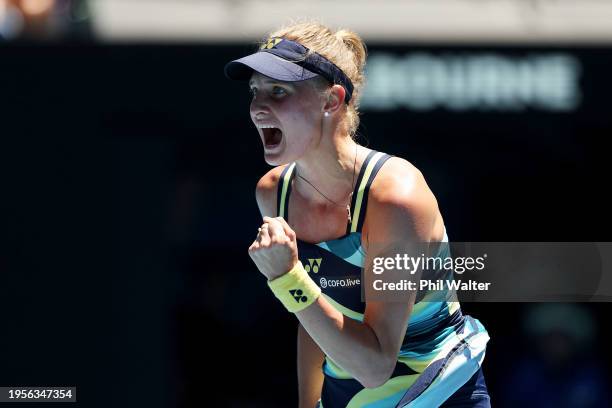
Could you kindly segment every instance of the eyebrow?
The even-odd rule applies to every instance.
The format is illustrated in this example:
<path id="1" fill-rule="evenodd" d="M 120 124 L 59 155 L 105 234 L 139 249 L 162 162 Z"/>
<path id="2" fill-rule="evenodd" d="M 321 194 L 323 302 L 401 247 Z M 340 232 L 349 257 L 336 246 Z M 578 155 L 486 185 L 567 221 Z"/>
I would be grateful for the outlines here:
<path id="1" fill-rule="evenodd" d="M 278 84 L 283 85 L 283 82 L 271 78 L 263 77 L 261 80 L 262 82 L 270 84 Z M 249 86 L 250 87 L 254 85 L 256 81 L 255 81 L 251 79 L 248 84 Z"/>

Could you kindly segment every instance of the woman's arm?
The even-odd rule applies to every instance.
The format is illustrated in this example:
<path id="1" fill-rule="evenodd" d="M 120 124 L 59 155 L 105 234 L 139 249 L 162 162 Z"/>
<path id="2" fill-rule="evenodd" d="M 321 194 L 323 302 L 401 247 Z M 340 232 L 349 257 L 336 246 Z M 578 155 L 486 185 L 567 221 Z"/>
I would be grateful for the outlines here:
<path id="1" fill-rule="evenodd" d="M 346 317 L 336 309 L 322 296 L 306 308 L 295 314 L 301 324 L 324 353 L 332 360 L 367 388 L 375 388 L 385 383 L 389 378 L 397 362 L 397 357 L 417 293 L 405 291 L 406 297 L 400 302 L 379 302 L 367 301 L 363 322 Z M 406 253 L 406 249 L 415 243 L 429 242 L 433 240 L 433 229 L 439 214 L 436 201 L 419 171 L 408 171 L 406 166 L 391 158 L 387 172 L 382 171 L 371 186 L 368 202 L 368 214 L 372 214 L 365 230 L 367 256 L 364 273 L 367 281 L 372 275 L 372 259 L 376 257 L 392 258 Z M 270 280 L 274 280 L 293 267 L 297 259 L 297 247 L 295 233 L 282 218 L 263 217 L 266 226 L 249 249 L 249 254 L 263 274 Z M 382 173 L 387 173 L 388 177 L 381 177 Z"/>
<path id="2" fill-rule="evenodd" d="M 298 327 L 297 342 L 297 357 L 298 379 L 299 408 L 314 408 L 321 395 L 322 386 L 324 377 L 322 371 L 322 366 L 324 359 L 324 354 L 300 323 Z"/>
<path id="3" fill-rule="evenodd" d="M 378 387 L 388 380 L 397 362 L 397 357 L 416 295 L 416 291 L 406 291 L 400 302 L 372 301 L 367 299 L 363 322 L 346 317 L 321 296 L 315 302 L 295 314 L 301 324 L 324 353 L 333 361 L 368 389 Z M 362 285 L 367 285 L 373 275 L 372 260 L 378 257 L 390 258 L 407 253 L 410 247 L 434 240 L 433 230 L 439 215 L 436 201 L 419 171 L 399 161 L 391 159 L 371 186 L 368 202 L 369 221 L 363 231 L 367 255 Z M 268 227 L 263 232 L 263 237 L 252 245 L 249 252 L 263 274 L 272 280 L 291 268 L 290 259 L 297 259 L 295 233 L 282 218 L 263 218 Z M 418 273 L 411 277 L 418 280 Z M 386 270 L 386 276 L 392 273 Z"/>
<path id="4" fill-rule="evenodd" d="M 346 317 L 332 306 L 323 296 L 319 297 L 316 302 L 296 314 L 301 324 L 328 357 L 358 381 L 366 388 L 375 388 L 385 383 L 390 377 L 396 364 L 398 354 L 415 298 L 414 293 L 407 293 L 405 301 L 393 303 L 367 301 L 363 323 Z"/>

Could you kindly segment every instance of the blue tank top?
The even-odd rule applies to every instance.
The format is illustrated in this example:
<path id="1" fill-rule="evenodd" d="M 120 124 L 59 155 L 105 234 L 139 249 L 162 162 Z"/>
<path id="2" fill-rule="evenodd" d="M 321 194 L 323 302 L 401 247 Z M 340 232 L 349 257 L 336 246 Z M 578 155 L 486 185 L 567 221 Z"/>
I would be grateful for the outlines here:
<path id="1" fill-rule="evenodd" d="M 324 408 L 347 407 L 395 407 L 432 363 L 443 358 L 467 336 L 471 334 L 486 332 L 478 320 L 470 318 L 466 329 L 466 319 L 462 314 L 454 292 L 441 293 L 441 291 L 420 293 L 411 313 L 394 372 L 389 380 L 379 388 L 366 389 L 347 372 L 327 357 L 322 368 L 325 377 L 320 404 Z M 361 276 L 366 254 L 361 242 L 361 232 L 366 212 L 369 189 L 379 170 L 391 156 L 371 150 L 362 166 L 356 181 L 351 203 L 351 216 L 345 234 L 339 238 L 312 244 L 297 239 L 299 259 L 315 283 L 321 288 L 322 294 L 328 302 L 345 316 L 362 322 L 366 304 L 362 302 Z M 283 169 L 278 183 L 277 214 L 288 220 L 288 206 L 292 182 L 295 175 L 295 163 L 291 163 Z M 443 257 L 450 256 L 448 245 L 441 245 L 437 255 Z M 449 242 L 445 231 L 444 242 Z"/>

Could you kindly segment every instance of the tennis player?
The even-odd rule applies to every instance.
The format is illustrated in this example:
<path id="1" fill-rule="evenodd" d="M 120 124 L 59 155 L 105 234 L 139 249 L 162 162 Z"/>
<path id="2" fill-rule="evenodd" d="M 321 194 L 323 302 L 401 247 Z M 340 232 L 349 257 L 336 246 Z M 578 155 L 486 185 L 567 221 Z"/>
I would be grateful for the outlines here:
<path id="1" fill-rule="evenodd" d="M 372 276 L 372 265 L 375 258 L 393 258 L 415 242 L 429 242 L 437 256 L 448 256 L 448 237 L 436 200 L 419 170 L 406 160 L 360 146 L 354 139 L 359 122 L 358 102 L 364 83 L 365 45 L 357 34 L 348 30 L 333 31 L 318 23 L 308 22 L 281 28 L 267 36 L 256 52 L 226 65 L 224 74 L 231 79 L 248 81 L 252 96 L 250 115 L 262 141 L 265 161 L 273 167 L 256 185 L 256 199 L 264 220 L 248 252 L 274 294 L 299 321 L 297 338 L 299 407 L 326 407 L 489 407 L 490 402 L 481 367 L 489 337 L 479 320 L 463 314 L 454 292 L 435 298 L 426 292 L 407 291 L 400 302 L 362 301 L 362 279 Z"/>

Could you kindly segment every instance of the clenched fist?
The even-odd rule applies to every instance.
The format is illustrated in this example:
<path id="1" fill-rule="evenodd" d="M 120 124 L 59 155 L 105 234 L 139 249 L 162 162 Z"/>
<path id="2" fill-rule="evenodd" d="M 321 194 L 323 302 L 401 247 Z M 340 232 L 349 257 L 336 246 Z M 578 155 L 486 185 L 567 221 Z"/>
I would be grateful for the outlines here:
<path id="1" fill-rule="evenodd" d="M 282 217 L 270 218 L 272 217 L 263 217 L 263 223 L 255 240 L 249 248 L 249 254 L 262 274 L 269 280 L 279 277 L 292 269 L 298 261 L 298 253 L 295 233 Z"/>

